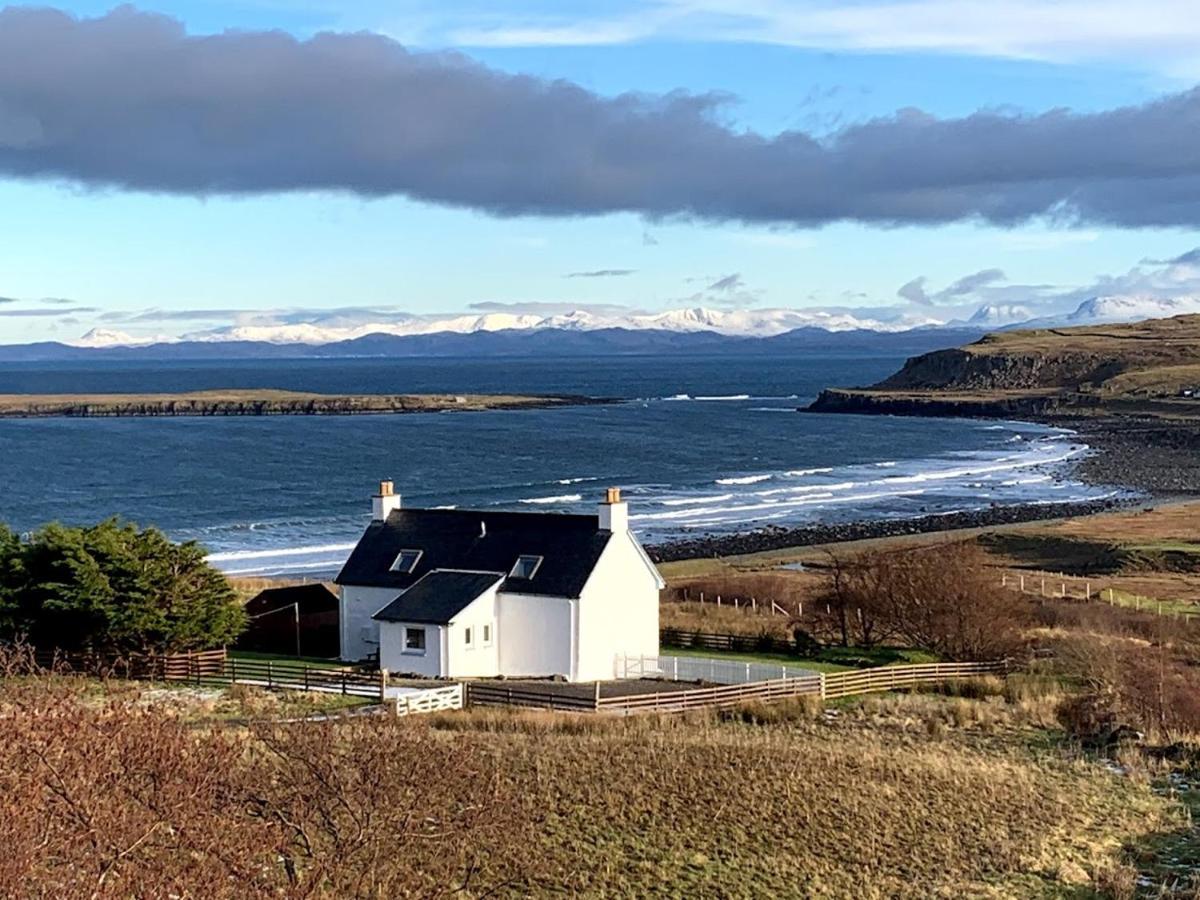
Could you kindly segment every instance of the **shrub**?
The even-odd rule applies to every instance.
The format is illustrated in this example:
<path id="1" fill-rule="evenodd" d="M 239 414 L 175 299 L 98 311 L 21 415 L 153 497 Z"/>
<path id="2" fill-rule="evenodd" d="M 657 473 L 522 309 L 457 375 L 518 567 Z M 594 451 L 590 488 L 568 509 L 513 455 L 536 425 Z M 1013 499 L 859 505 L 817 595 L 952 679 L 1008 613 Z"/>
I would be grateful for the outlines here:
<path id="1" fill-rule="evenodd" d="M 832 557 L 825 584 L 813 611 L 810 631 L 825 635 L 846 647 L 852 644 L 868 647 L 894 640 L 925 649 L 951 660 L 987 660 L 1018 654 L 1024 646 L 1023 631 L 1032 621 L 1029 601 L 1000 587 L 986 568 L 986 556 L 973 542 L 892 551 L 873 552 L 847 558 Z"/>
<path id="2" fill-rule="evenodd" d="M 211 648 L 232 642 L 245 625 L 245 614 L 225 577 L 206 562 L 203 549 L 193 541 L 176 545 L 155 528 L 140 530 L 136 526 L 113 519 L 79 529 L 51 523 L 26 541 L 16 540 L 9 529 L 0 527 L 0 641 L 26 637 L 37 646 L 119 652 L 174 651 Z"/>

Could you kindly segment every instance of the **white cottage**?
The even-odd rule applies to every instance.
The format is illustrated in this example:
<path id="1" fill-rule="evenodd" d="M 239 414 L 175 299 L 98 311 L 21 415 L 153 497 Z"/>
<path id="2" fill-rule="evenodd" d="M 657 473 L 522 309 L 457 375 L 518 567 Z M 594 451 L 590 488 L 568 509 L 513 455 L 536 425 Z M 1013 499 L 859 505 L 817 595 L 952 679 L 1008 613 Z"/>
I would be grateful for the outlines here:
<path id="1" fill-rule="evenodd" d="M 378 655 L 380 667 L 395 673 L 417 673 L 433 677 L 542 676 L 561 675 L 575 682 L 612 679 L 618 655 L 658 656 L 658 598 L 664 581 L 629 528 L 627 505 L 616 488 L 609 489 L 595 516 L 558 514 L 404 508 L 391 482 L 383 482 L 373 501 L 373 519 L 336 579 L 340 592 L 341 657 L 356 661 Z"/>

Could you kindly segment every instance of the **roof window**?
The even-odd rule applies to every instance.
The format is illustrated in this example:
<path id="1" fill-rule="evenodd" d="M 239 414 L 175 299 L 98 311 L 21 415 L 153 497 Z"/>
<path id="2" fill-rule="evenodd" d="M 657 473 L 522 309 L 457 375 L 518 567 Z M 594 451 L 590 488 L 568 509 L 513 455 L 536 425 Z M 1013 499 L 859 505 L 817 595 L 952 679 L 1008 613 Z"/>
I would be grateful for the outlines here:
<path id="1" fill-rule="evenodd" d="M 524 579 L 528 580 L 533 578 L 543 561 L 543 557 L 534 555 L 520 555 L 510 573 L 510 577 L 520 579 Z"/>
<path id="2" fill-rule="evenodd" d="M 405 549 L 400 551 L 390 567 L 390 571 L 404 574 L 408 574 L 412 573 L 422 555 L 423 551 L 412 549 Z"/>

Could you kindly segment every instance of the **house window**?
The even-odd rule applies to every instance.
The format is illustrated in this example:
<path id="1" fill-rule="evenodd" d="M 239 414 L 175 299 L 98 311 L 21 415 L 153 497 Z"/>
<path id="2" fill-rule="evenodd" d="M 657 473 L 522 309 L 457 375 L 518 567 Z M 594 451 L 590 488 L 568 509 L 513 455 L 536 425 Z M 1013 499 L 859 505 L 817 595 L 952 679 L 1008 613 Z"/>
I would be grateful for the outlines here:
<path id="1" fill-rule="evenodd" d="M 410 627 L 406 627 L 404 637 L 404 646 L 405 652 L 416 653 L 424 653 L 426 646 L 426 631 L 424 628 Z"/>
<path id="2" fill-rule="evenodd" d="M 521 579 L 532 579 L 543 561 L 543 557 L 531 555 L 523 555 L 518 558 L 511 572 L 509 577 Z"/>
<path id="3" fill-rule="evenodd" d="M 470 627 L 466 627 L 464 630 L 464 640 L 465 644 L 469 647 L 473 646 L 473 629 Z"/>
<path id="4" fill-rule="evenodd" d="M 482 626 L 482 641 L 484 646 L 489 646 L 491 643 L 491 624 L 486 624 Z"/>
<path id="5" fill-rule="evenodd" d="M 407 574 L 411 573 L 415 568 L 424 551 L 412 549 L 404 549 L 397 555 L 390 568 L 392 572 Z"/>

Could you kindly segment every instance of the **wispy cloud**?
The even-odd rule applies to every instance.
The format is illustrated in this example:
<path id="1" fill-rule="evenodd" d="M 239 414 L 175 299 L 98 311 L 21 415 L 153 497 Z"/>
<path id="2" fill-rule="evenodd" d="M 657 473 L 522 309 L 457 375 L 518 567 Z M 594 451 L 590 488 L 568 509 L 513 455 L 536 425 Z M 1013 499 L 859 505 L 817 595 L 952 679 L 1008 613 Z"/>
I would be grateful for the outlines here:
<path id="1" fill-rule="evenodd" d="M 771 136 L 733 128 L 720 117 L 730 98 L 722 94 L 603 97 L 576 84 L 501 73 L 456 54 L 413 52 L 375 33 L 323 34 L 302 41 L 281 33 L 231 32 L 197 38 L 174 19 L 121 7 L 99 19 L 77 19 L 53 10 L 11 7 L 0 11 L 0 178 L 63 180 L 86 186 L 202 196 L 333 190 L 369 197 L 398 196 L 502 216 L 596 216 L 614 213 L 806 227 L 838 221 L 922 225 L 968 220 L 1008 227 L 1034 221 L 1131 227 L 1200 225 L 1200 157 L 1193 153 L 1200 89 L 1174 94 L 1143 104 L 1083 113 L 1059 109 L 1034 116 L 987 109 L 953 119 L 909 109 L 819 135 L 795 129 Z M 1200 15 L 1178 3 L 1164 26 L 1145 8 L 1097 0 L 1050 3 L 1004 0 L 995 6 L 1017 13 L 1023 28 L 1004 26 L 981 0 L 913 0 L 886 7 L 870 4 L 819 5 L 800 12 L 781 2 L 758 0 L 748 13 L 705 0 L 661 0 L 662 9 L 717 19 L 752 36 L 755 17 L 836 34 L 838 23 L 861 23 L 856 45 L 873 46 L 893 31 L 950 35 L 927 41 L 941 48 L 972 15 L 997 24 L 998 46 L 1021 32 L 1101 40 L 1126 28 L 1145 39 L 1200 41 Z M 534 249 L 547 245 L 544 237 L 515 235 L 509 240 Z M 1091 22 L 1082 37 L 1069 26 Z M 253 81 L 228 75 L 253 70 Z"/>
<path id="2" fill-rule="evenodd" d="M 1004 273 L 1001 269 L 989 268 L 961 277 L 943 289 L 931 293 L 926 290 L 927 279 L 924 275 L 913 279 L 901 286 L 897 291 L 897 295 L 903 299 L 918 305 L 927 306 L 950 303 L 974 296 L 980 289 L 1007 279 Z"/>
<path id="3" fill-rule="evenodd" d="M 740 273 L 732 273 L 718 279 L 708 286 L 708 291 L 726 292 L 730 292 L 741 288 L 744 284 L 742 277 Z"/>
<path id="4" fill-rule="evenodd" d="M 635 0 L 601 5 L 591 14 L 556 3 L 536 3 L 502 16 L 492 6 L 444 5 L 429 13 L 428 26 L 459 46 L 568 46 L 616 44 L 655 39 L 776 44 L 817 49 L 880 52 L 908 51 L 1056 62 L 1120 61 L 1132 66 L 1172 74 L 1189 71 L 1200 33 L 1194 5 L 1178 0 L 1149 0 L 1136 6 L 1120 0 L 861 0 L 855 3 L 823 0 Z"/>
<path id="5" fill-rule="evenodd" d="M 481 301 L 469 304 L 470 311 L 485 313 L 499 312 L 520 315 L 532 315 L 545 316 L 564 315 L 575 312 L 586 312 L 598 315 L 626 315 L 635 313 L 640 311 L 627 305 L 604 303 L 578 303 L 547 301 L 506 302 L 502 301 Z"/>
<path id="6" fill-rule="evenodd" d="M 633 269 L 601 269 L 597 270 L 575 272 L 569 273 L 562 277 L 570 279 L 583 278 L 597 278 L 620 277 L 626 276 L 634 274 L 637 271 Z"/>
<path id="7" fill-rule="evenodd" d="M 92 313 L 100 311 L 95 307 L 79 306 L 81 307 L 67 307 L 52 309 L 40 308 L 0 309 L 0 317 L 19 318 L 50 318 L 77 313 Z"/>

